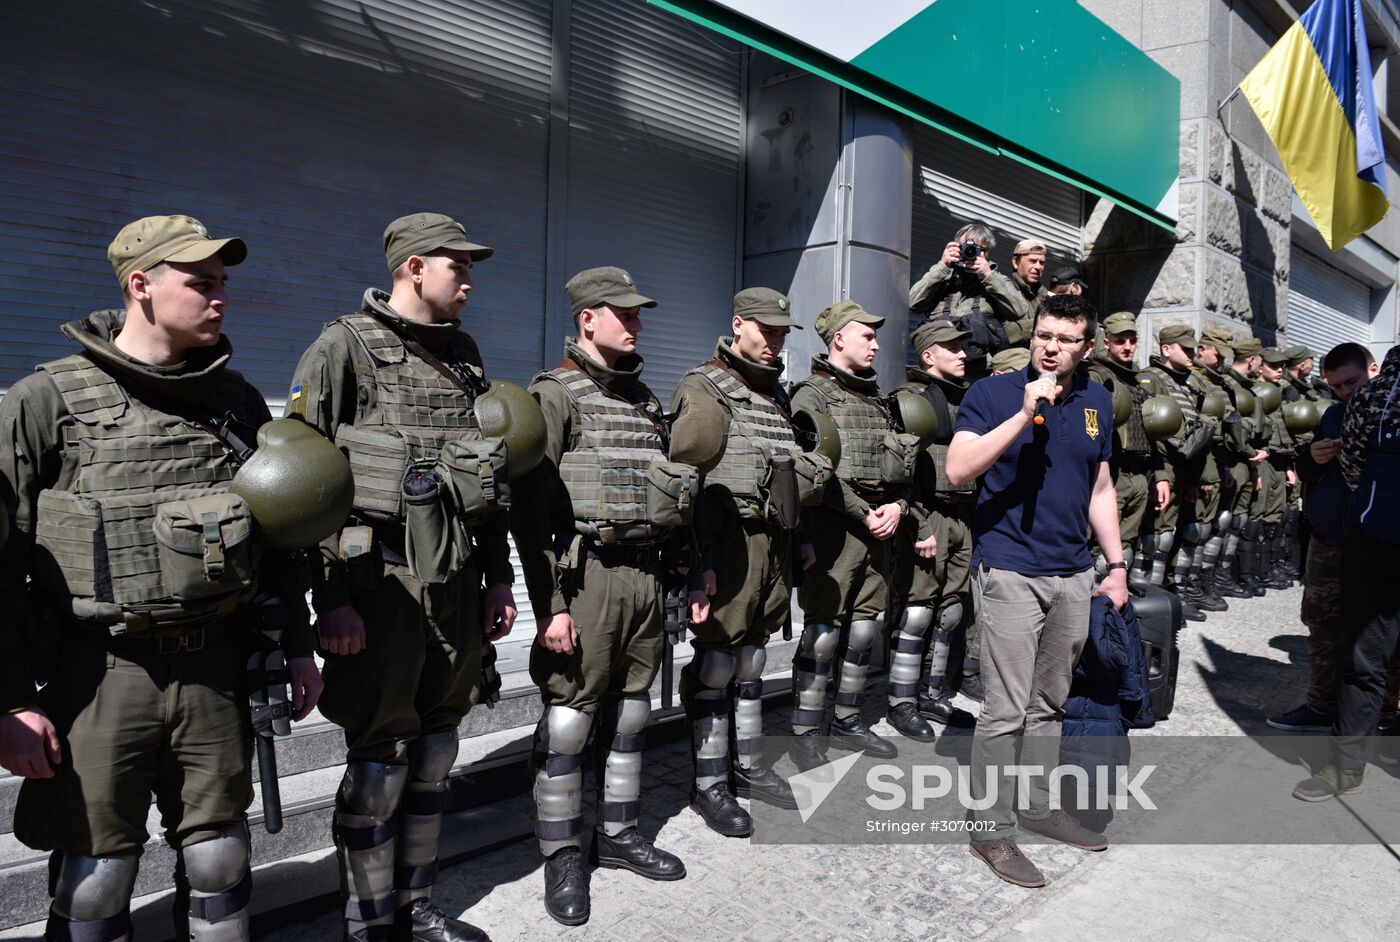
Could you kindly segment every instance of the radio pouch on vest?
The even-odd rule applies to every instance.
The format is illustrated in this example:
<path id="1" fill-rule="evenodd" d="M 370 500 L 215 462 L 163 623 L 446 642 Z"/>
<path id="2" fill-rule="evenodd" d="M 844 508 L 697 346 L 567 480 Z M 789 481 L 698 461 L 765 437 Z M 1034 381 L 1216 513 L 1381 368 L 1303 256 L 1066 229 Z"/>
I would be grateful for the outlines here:
<path id="1" fill-rule="evenodd" d="M 919 439 L 912 434 L 889 432 L 881 440 L 879 469 L 882 483 L 889 485 L 907 484 L 913 481 L 915 466 L 920 449 Z"/>
<path id="2" fill-rule="evenodd" d="M 695 498 L 699 490 L 699 472 L 694 466 L 677 462 L 657 461 L 648 468 L 646 479 L 647 520 L 656 527 L 673 528 L 689 525 L 693 517 Z"/>
<path id="3" fill-rule="evenodd" d="M 765 511 L 767 518 L 785 530 L 793 530 L 799 526 L 801 504 L 794 455 L 784 453 L 771 455 L 767 475 L 762 487 L 765 498 Z"/>
<path id="4" fill-rule="evenodd" d="M 794 452 L 793 458 L 799 505 L 806 507 L 816 506 L 821 503 L 825 490 L 834 474 L 833 466 L 827 457 L 817 452 Z"/>
<path id="5" fill-rule="evenodd" d="M 157 505 L 153 526 L 157 543 L 162 585 L 168 597 L 182 602 L 199 601 L 240 592 L 254 585 L 260 554 L 254 540 L 252 514 L 242 498 L 232 493 L 216 493 L 189 499 L 169 502 Z"/>
<path id="6" fill-rule="evenodd" d="M 488 514 L 509 509 L 511 497 L 507 469 L 508 457 L 506 442 L 498 437 L 475 440 L 458 439 L 447 442 L 438 458 L 439 471 L 450 488 L 457 515 L 466 527 L 479 526 Z"/>

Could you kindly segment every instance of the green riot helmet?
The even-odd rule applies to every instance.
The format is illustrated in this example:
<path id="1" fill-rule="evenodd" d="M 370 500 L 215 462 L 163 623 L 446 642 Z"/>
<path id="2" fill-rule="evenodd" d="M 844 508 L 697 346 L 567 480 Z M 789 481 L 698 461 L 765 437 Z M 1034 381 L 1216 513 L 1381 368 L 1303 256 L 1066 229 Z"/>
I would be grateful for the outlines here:
<path id="1" fill-rule="evenodd" d="M 1177 434 L 1184 425 L 1184 417 L 1180 406 L 1172 396 L 1160 395 L 1149 398 L 1143 403 L 1142 410 L 1143 423 L 1149 440 L 1156 442 L 1165 441 Z"/>
<path id="2" fill-rule="evenodd" d="M 1247 418 L 1253 416 L 1256 410 L 1256 400 L 1253 394 L 1246 389 L 1240 387 L 1235 390 L 1235 407 L 1237 412 L 1242 416 Z"/>
<path id="3" fill-rule="evenodd" d="M 1282 393 L 1280 388 L 1272 383 L 1260 381 L 1254 384 L 1251 391 L 1258 405 L 1262 407 L 1265 414 L 1272 414 L 1278 410 L 1282 403 Z"/>
<path id="4" fill-rule="evenodd" d="M 1303 434 L 1313 431 L 1319 424 L 1320 416 L 1314 403 L 1306 399 L 1295 400 L 1282 405 L 1285 428 L 1292 434 Z"/>
<path id="5" fill-rule="evenodd" d="M 1213 387 L 1205 392 L 1200 403 L 1199 410 L 1202 415 L 1209 416 L 1221 420 L 1232 407 L 1227 393 L 1221 389 Z"/>
<path id="6" fill-rule="evenodd" d="M 288 551 L 316 545 L 342 527 L 351 508 L 355 488 L 349 462 L 339 448 L 299 418 L 285 418 L 266 423 L 257 433 L 257 450 L 238 470 L 228 489 L 243 498 L 260 529 L 265 550 Z"/>
<path id="7" fill-rule="evenodd" d="M 537 402 L 525 389 L 516 384 L 500 380 L 492 380 L 488 391 L 476 399 L 474 410 L 482 435 L 488 438 L 500 438 L 506 442 L 507 456 L 507 475 L 512 480 L 522 478 L 535 468 L 543 458 L 546 445 L 545 420 Z"/>
<path id="8" fill-rule="evenodd" d="M 730 424 L 730 415 L 727 409 L 711 397 L 703 394 L 693 394 L 684 399 L 679 412 L 671 423 L 669 457 L 670 461 L 693 465 L 703 476 L 719 464 L 725 452 Z"/>
<path id="9" fill-rule="evenodd" d="M 794 413 L 792 422 L 798 443 L 804 452 L 817 452 L 829 460 L 833 468 L 839 467 L 842 451 L 842 445 L 838 430 L 830 418 L 821 412 L 802 409 Z"/>
<path id="10" fill-rule="evenodd" d="M 1113 407 L 1113 424 L 1115 428 L 1122 426 L 1131 416 L 1134 403 L 1132 394 L 1125 383 L 1119 380 L 1113 380 L 1110 389 Z"/>
<path id="11" fill-rule="evenodd" d="M 938 417 L 931 404 L 923 395 L 908 389 L 897 389 L 889 399 L 890 406 L 900 431 L 918 438 L 920 448 L 927 447 L 933 440 L 938 431 Z"/>

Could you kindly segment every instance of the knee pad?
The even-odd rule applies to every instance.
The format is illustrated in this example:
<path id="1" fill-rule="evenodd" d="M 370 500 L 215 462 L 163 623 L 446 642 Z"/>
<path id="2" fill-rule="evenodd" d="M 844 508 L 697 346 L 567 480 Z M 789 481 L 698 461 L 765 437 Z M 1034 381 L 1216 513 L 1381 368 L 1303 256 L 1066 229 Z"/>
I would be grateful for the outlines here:
<path id="1" fill-rule="evenodd" d="M 1144 533 L 1139 535 L 1138 544 L 1140 549 L 1141 557 L 1145 559 L 1149 558 L 1154 554 L 1156 546 L 1156 535 L 1152 533 Z"/>
<path id="2" fill-rule="evenodd" d="M 849 639 L 849 648 L 861 650 L 867 650 L 871 648 L 879 634 L 882 623 L 876 620 L 856 620 L 851 623 Z"/>
<path id="3" fill-rule="evenodd" d="M 900 628 L 903 633 L 915 637 L 923 637 L 927 631 L 934 618 L 934 613 L 932 609 L 927 607 L 912 607 L 904 610 Z"/>
<path id="4" fill-rule="evenodd" d="M 834 626 L 816 623 L 810 623 L 805 625 L 799 644 L 799 652 L 810 657 L 823 661 L 831 660 L 835 652 L 839 638 L 839 633 Z"/>
<path id="5" fill-rule="evenodd" d="M 1222 533 L 1230 529 L 1232 522 L 1232 513 L 1227 509 L 1222 509 L 1215 521 L 1216 531 Z"/>
<path id="6" fill-rule="evenodd" d="M 957 599 L 939 609 L 937 613 L 937 625 L 940 630 L 951 633 L 957 629 L 962 623 L 965 612 L 964 606 L 961 600 Z"/>
<path id="7" fill-rule="evenodd" d="M 63 853 L 53 883 L 53 908 L 60 916 L 79 921 L 96 921 L 112 919 L 127 911 L 137 875 L 139 855 L 131 854 L 97 857 Z"/>
<path id="8" fill-rule="evenodd" d="M 1175 541 L 1175 533 L 1171 531 L 1161 531 L 1155 535 L 1155 554 L 1159 556 L 1169 556 L 1173 548 Z"/>
<path id="9" fill-rule="evenodd" d="M 736 658 L 729 652 L 706 650 L 693 659 L 689 668 L 693 676 L 703 687 L 715 690 L 724 690 L 734 676 L 736 665 Z"/>
<path id="10" fill-rule="evenodd" d="M 766 647 L 758 645 L 745 645 L 740 649 L 737 661 L 735 679 L 741 682 L 756 680 L 760 678 L 766 665 Z"/>
<path id="11" fill-rule="evenodd" d="M 211 839 L 182 847 L 179 852 L 186 881 L 192 890 L 209 894 L 220 893 L 236 886 L 247 873 L 249 864 L 249 834 L 245 823 L 221 832 Z"/>
<path id="12" fill-rule="evenodd" d="M 422 782 L 441 782 L 447 778 L 458 754 L 458 742 L 456 729 L 436 732 L 421 736 L 411 744 L 409 751 L 409 768 L 413 779 Z"/>
<path id="13" fill-rule="evenodd" d="M 351 814 L 360 815 L 381 821 L 387 820 L 395 813 L 408 778 L 408 766 L 403 764 L 393 764 L 362 761 L 353 761 L 348 764 L 337 795 L 337 808 Z"/>
<path id="14" fill-rule="evenodd" d="M 546 744 L 549 751 L 564 755 L 576 755 L 583 752 L 592 723 L 592 717 L 582 712 L 568 707 L 558 706 L 549 706 L 545 718 Z"/>
<path id="15" fill-rule="evenodd" d="M 623 697 L 618 706 L 616 733 L 622 735 L 631 735 L 641 733 L 644 729 L 650 713 L 650 698 L 646 695 Z"/>
<path id="16" fill-rule="evenodd" d="M 1193 521 L 1185 525 L 1182 529 L 1182 538 L 1184 542 L 1195 544 L 1201 542 L 1205 537 L 1205 531 L 1201 524 Z"/>
<path id="17" fill-rule="evenodd" d="M 1251 541 L 1257 541 L 1260 537 L 1264 526 L 1262 521 L 1257 518 L 1249 517 L 1243 527 L 1243 539 Z"/>

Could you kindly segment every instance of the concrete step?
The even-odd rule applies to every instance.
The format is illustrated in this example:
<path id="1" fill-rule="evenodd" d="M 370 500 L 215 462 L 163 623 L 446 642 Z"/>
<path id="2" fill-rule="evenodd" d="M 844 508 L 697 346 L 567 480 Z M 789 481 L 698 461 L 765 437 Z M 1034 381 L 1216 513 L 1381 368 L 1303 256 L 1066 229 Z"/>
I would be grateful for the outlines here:
<path id="1" fill-rule="evenodd" d="M 330 832 L 335 793 L 343 773 L 343 741 L 338 727 L 322 722 L 301 737 L 314 743 L 286 748 L 296 737 L 278 741 L 280 781 L 284 826 L 277 835 L 268 835 L 262 825 L 261 796 L 257 788 L 250 813 L 259 911 L 283 905 L 289 891 L 299 900 L 336 890 Z M 445 825 L 444 834 L 453 833 L 449 854 L 469 853 L 476 843 L 477 818 L 500 802 L 524 801 L 521 821 L 515 822 L 514 813 L 484 830 L 484 839 L 500 841 L 508 831 L 514 840 L 531 832 L 527 762 L 532 735 L 542 708 L 534 685 L 521 686 L 518 671 L 506 681 L 515 684 L 494 710 L 475 708 L 462 724 L 458 756 L 451 776 L 449 808 L 456 823 Z M 47 884 L 48 856 L 24 847 L 9 832 L 0 834 L 0 929 L 21 933 L 0 932 L 0 938 L 23 937 L 27 930 L 39 936 L 48 905 Z M 164 938 L 170 934 L 167 897 L 176 856 L 158 835 L 145 845 L 135 895 L 153 897 L 141 910 L 150 910 L 150 925 L 140 938 Z M 770 644 L 765 681 L 765 701 L 789 696 L 791 660 L 795 642 L 776 639 Z M 681 708 L 661 709 L 660 676 L 652 688 L 653 711 L 648 731 L 648 746 L 685 734 Z M 299 874 L 309 865 L 319 875 L 312 881 L 287 887 L 289 873 Z M 676 648 L 676 680 L 690 653 L 689 645 Z M 160 835 L 159 814 L 152 805 L 147 823 L 149 833 Z M 295 770 L 282 759 L 284 755 L 311 767 Z M 332 758 L 325 741 L 333 739 L 341 752 Z M 270 888 L 265 901 L 260 899 L 264 887 Z"/>

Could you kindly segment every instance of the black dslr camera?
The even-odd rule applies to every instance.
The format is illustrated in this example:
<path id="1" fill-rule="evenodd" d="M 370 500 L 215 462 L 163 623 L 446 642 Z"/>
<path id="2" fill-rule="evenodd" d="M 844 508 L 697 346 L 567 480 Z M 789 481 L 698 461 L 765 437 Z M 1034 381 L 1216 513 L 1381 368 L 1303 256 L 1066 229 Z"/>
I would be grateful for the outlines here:
<path id="1" fill-rule="evenodd" d="M 980 246 L 976 241 L 968 240 L 961 243 L 960 250 L 960 263 L 963 267 L 967 267 L 975 262 L 982 250 Z"/>

